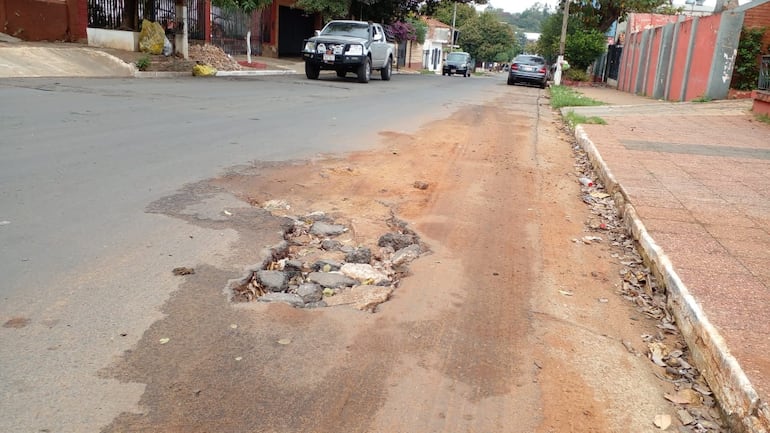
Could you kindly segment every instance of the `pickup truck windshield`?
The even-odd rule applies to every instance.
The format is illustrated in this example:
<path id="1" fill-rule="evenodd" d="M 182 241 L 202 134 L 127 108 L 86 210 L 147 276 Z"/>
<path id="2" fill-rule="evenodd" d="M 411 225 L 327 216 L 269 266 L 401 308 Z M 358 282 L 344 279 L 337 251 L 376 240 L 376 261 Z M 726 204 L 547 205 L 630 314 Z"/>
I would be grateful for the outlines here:
<path id="1" fill-rule="evenodd" d="M 324 29 L 321 34 L 327 36 L 348 36 L 366 39 L 369 37 L 368 32 L 368 25 L 359 23 L 331 22 Z"/>

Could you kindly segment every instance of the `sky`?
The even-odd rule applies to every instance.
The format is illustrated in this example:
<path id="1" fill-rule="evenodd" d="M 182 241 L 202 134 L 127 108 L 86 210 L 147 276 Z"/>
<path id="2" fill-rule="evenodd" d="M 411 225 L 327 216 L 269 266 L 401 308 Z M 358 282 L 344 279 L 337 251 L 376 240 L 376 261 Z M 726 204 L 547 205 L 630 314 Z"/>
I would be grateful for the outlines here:
<path id="1" fill-rule="evenodd" d="M 507 12 L 512 13 L 522 12 L 536 3 L 546 4 L 550 5 L 552 9 L 558 6 L 558 0 L 487 0 L 494 8 L 501 9 Z M 715 5 L 716 0 L 706 0 L 703 6 L 709 6 L 713 8 Z M 685 6 L 685 0 L 674 0 L 674 6 Z M 740 0 L 740 5 L 745 3 L 749 0 Z"/>

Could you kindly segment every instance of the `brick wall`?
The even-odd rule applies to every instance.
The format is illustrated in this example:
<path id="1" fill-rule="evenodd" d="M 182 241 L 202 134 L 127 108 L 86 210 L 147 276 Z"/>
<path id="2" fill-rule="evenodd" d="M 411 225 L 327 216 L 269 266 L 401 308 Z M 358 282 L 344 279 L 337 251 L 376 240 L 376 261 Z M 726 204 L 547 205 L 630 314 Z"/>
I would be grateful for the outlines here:
<path id="1" fill-rule="evenodd" d="M 768 48 L 770 48 L 770 2 L 765 3 L 746 10 L 744 20 L 744 26 L 748 28 L 757 27 L 763 27 L 767 28 L 763 40 L 763 47 L 762 54 L 768 54 Z"/>

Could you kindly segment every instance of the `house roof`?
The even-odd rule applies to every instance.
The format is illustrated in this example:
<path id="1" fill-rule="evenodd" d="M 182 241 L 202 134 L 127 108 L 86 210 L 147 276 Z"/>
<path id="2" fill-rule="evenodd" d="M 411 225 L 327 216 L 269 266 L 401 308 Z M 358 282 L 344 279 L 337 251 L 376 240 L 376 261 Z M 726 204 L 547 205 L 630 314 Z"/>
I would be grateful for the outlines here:
<path id="1" fill-rule="evenodd" d="M 435 19 L 433 18 L 426 17 L 422 17 L 423 21 L 430 27 L 428 28 L 450 28 L 451 26 Z"/>

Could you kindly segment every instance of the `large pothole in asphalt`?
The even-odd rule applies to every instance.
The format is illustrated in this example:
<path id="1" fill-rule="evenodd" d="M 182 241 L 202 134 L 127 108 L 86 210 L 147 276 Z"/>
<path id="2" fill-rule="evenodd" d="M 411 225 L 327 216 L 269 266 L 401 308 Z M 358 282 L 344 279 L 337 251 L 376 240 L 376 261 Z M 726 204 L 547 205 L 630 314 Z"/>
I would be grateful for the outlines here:
<path id="1" fill-rule="evenodd" d="M 355 243 L 350 239 L 339 239 L 350 231 L 350 226 L 322 212 L 314 212 L 306 215 L 284 217 L 289 220 L 283 235 L 284 241 L 264 251 L 262 262 L 248 271 L 244 277 L 229 281 L 226 290 L 232 302 L 284 302 L 299 308 L 314 308 L 345 305 L 364 311 L 374 312 L 378 305 L 388 300 L 402 277 L 408 273 L 408 264 L 427 251 L 417 234 L 407 227 L 406 223 L 393 216 L 385 221 L 388 231 L 382 234 L 375 243 L 367 241 Z M 276 203 L 269 203 L 262 207 L 268 208 Z"/>

